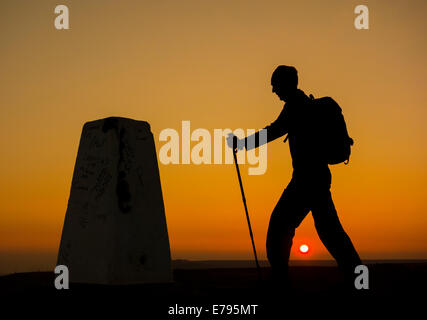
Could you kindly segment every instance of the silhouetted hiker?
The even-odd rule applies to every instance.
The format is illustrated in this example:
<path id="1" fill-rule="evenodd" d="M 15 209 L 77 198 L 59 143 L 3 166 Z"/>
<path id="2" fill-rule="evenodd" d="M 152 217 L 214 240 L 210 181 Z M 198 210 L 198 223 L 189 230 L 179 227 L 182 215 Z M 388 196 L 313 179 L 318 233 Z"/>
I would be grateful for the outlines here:
<path id="1" fill-rule="evenodd" d="M 287 281 L 288 262 L 295 230 L 311 210 L 317 232 L 322 242 L 337 262 L 339 267 L 343 270 L 348 279 L 353 279 L 355 266 L 360 265 L 361 261 L 350 239 L 341 226 L 330 192 L 331 176 L 328 163 L 340 163 L 349 157 L 352 140 L 348 137 L 343 117 L 342 121 L 348 145 L 344 159 L 330 159 L 326 156 L 329 145 L 324 143 L 323 139 L 338 139 L 328 135 L 329 129 L 326 121 L 335 111 L 341 118 L 341 108 L 330 98 L 313 99 L 297 88 L 298 84 L 297 70 L 290 66 L 280 66 L 273 72 L 271 80 L 272 90 L 286 104 L 277 119 L 267 127 L 267 143 L 287 134 L 292 161 L 293 169 L 292 178 L 279 200 L 271 216 L 267 236 L 267 256 L 272 268 L 273 277 L 279 280 Z M 259 146 L 259 131 L 253 135 L 244 139 L 237 139 L 237 150 Z M 314 101 L 328 104 L 335 108 L 332 113 Z M 228 145 L 233 148 L 232 133 L 227 139 Z"/>

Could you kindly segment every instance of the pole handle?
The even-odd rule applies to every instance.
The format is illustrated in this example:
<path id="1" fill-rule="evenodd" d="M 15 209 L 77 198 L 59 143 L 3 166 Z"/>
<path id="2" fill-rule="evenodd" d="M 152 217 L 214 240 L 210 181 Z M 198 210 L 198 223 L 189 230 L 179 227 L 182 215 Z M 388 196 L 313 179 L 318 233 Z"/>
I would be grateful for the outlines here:
<path id="1" fill-rule="evenodd" d="M 237 147 L 238 142 L 238 138 L 235 136 L 233 136 L 233 152 L 236 153 L 237 151 L 238 145 Z"/>

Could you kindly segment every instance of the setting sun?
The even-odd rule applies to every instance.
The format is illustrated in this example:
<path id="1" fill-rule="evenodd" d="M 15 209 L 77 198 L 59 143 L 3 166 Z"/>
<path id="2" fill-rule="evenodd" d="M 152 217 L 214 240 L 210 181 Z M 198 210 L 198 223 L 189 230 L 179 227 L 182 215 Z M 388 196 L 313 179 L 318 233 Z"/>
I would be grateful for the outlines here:
<path id="1" fill-rule="evenodd" d="M 308 245 L 304 244 L 302 245 L 301 245 L 299 249 L 301 253 L 305 254 L 308 253 L 309 249 Z"/>

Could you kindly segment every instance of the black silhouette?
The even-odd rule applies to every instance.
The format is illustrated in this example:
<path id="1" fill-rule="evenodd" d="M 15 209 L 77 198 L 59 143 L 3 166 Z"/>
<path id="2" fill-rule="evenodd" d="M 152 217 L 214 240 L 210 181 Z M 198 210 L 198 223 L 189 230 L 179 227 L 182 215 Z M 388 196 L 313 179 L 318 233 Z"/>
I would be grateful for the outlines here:
<path id="1" fill-rule="evenodd" d="M 279 66 L 273 73 L 271 80 L 272 90 L 282 101 L 286 102 L 284 107 L 278 118 L 267 127 L 267 143 L 287 134 L 285 141 L 289 140 L 290 153 L 292 158 L 293 172 L 292 178 L 279 200 L 271 216 L 267 237 L 267 256 L 272 268 L 273 277 L 279 280 L 287 281 L 287 274 L 289 257 L 295 230 L 311 210 L 314 220 L 316 229 L 321 240 L 349 279 L 353 278 L 355 266 L 360 265 L 361 261 L 352 243 L 340 223 L 330 192 L 331 176 L 328 164 L 332 164 L 347 161 L 350 155 L 350 147 L 354 142 L 348 135 L 339 106 L 330 98 L 313 99 L 297 88 L 298 84 L 297 70 L 293 67 L 287 66 Z M 234 137 L 230 135 L 227 140 L 229 146 L 235 149 L 259 147 L 259 131 L 253 135 L 233 142 Z"/>

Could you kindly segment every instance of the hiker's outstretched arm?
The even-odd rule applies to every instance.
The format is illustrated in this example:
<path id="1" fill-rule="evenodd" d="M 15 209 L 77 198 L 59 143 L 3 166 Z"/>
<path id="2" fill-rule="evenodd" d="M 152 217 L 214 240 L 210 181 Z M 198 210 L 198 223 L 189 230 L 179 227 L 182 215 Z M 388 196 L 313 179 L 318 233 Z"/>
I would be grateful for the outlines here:
<path id="1" fill-rule="evenodd" d="M 252 135 L 245 138 L 245 146 L 246 150 L 250 150 L 264 144 L 274 140 L 282 136 L 288 132 L 288 125 L 286 107 L 282 111 L 276 120 L 262 130 L 267 130 L 267 139 L 263 141 L 260 141 L 260 131 L 259 131 Z"/>

